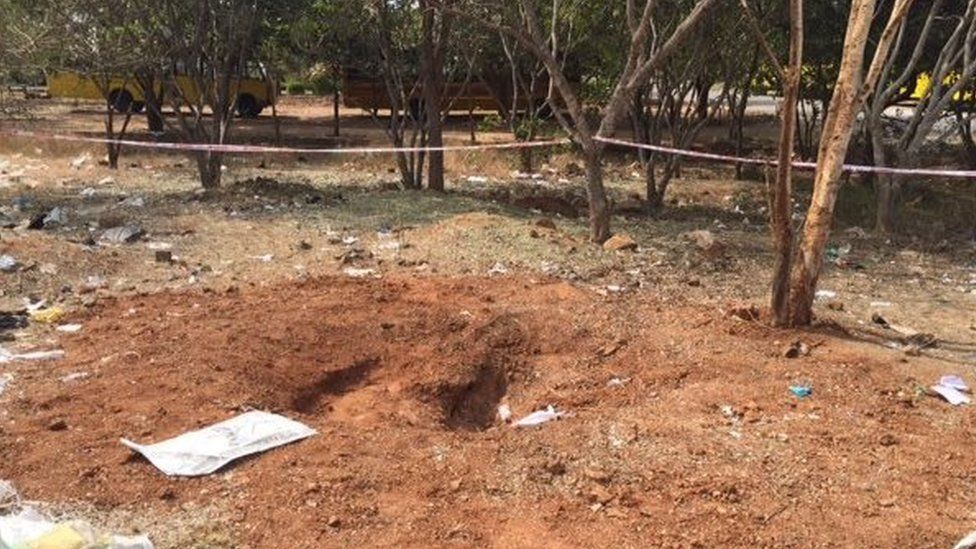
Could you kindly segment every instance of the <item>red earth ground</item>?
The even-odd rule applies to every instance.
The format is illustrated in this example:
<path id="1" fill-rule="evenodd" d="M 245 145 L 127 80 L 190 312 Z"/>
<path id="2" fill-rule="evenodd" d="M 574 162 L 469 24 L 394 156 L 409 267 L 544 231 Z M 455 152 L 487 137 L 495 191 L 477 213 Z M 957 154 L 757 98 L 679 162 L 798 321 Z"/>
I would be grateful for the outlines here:
<path id="1" fill-rule="evenodd" d="M 84 331 L 64 338 L 65 361 L 19 365 L 14 372 L 24 389 L 7 392 L 0 432 L 0 478 L 11 480 L 30 499 L 90 502 L 100 508 L 163 514 L 179 509 L 218 508 L 214 529 L 229 531 L 227 545 L 236 547 L 415 546 L 569 547 L 573 546 L 768 547 L 857 546 L 947 547 L 976 524 L 973 409 L 951 407 L 920 389 L 945 372 L 945 364 L 861 343 L 838 327 L 803 333 L 777 331 L 710 307 L 680 304 L 652 292 L 606 297 L 562 282 L 526 277 L 392 277 L 379 280 L 327 278 L 221 292 L 167 293 L 106 299 L 80 317 Z M 319 430 L 312 438 L 235 463 L 216 475 L 186 480 L 168 478 L 117 442 L 120 436 L 152 443 L 254 408 L 286 414 Z M 573 416 L 532 429 L 514 429 L 495 420 L 496 406 L 507 402 L 518 416 L 551 404 Z M 782 352 L 797 337 L 812 347 L 811 355 L 789 360 Z M 813 384 L 813 396 L 797 400 L 787 388 L 800 380 Z M 87 371 L 91 377 L 66 384 L 62 376 Z"/>

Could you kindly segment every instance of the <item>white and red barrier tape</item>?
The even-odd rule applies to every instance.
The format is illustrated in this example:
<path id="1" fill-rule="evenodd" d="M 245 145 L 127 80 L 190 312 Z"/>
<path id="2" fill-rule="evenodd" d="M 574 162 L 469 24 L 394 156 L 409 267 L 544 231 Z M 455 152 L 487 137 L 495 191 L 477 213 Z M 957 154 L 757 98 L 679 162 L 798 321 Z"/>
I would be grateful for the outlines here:
<path id="1" fill-rule="evenodd" d="M 459 152 L 479 150 L 533 148 L 567 144 L 572 142 L 568 139 L 541 141 L 479 144 L 473 145 L 456 145 L 436 147 L 359 147 L 337 148 L 310 148 L 276 147 L 248 145 L 188 143 L 124 140 L 21 131 L 12 131 L 5 134 L 18 137 L 99 144 L 115 144 L 137 148 L 199 152 L 242 153 L 283 154 L 379 154 L 421 152 Z"/>
<path id="2" fill-rule="evenodd" d="M 652 151 L 665 154 L 718 161 L 722 162 L 774 166 L 778 164 L 778 160 L 740 157 L 680 149 L 632 142 L 618 139 L 597 137 L 596 140 L 608 144 Z M 896 175 L 910 175 L 958 178 L 976 179 L 976 171 L 970 170 L 944 170 L 928 169 L 894 168 L 859 165 L 844 165 L 843 170 L 847 172 L 862 173 L 874 173 Z M 816 162 L 792 162 L 793 167 L 801 169 L 816 169 Z"/>
<path id="3" fill-rule="evenodd" d="M 246 145 L 161 142 L 124 140 L 22 131 L 8 131 L 2 135 L 36 139 L 103 144 L 112 143 L 137 148 L 199 152 L 282 154 L 332 155 L 341 154 L 383 154 L 421 152 L 461 152 L 481 150 L 494 150 L 536 148 L 569 144 L 572 140 L 566 139 L 542 141 L 476 144 L 472 145 L 453 145 L 437 147 L 374 147 L 318 148 L 277 147 Z M 639 143 L 617 139 L 597 137 L 596 140 L 606 144 L 646 150 L 663 154 L 729 163 L 775 166 L 778 161 L 771 159 L 740 157 Z M 962 179 L 976 179 L 976 170 L 949 170 L 881 167 L 861 165 L 844 165 L 844 172 L 926 176 Z M 795 168 L 808 170 L 817 168 L 815 162 L 792 162 Z"/>

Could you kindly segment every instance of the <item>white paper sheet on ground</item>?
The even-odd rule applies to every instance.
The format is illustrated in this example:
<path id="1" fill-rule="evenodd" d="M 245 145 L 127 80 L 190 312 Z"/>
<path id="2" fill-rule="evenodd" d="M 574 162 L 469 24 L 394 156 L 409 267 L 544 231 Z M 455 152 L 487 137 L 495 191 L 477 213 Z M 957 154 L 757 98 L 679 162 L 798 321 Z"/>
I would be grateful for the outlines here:
<path id="1" fill-rule="evenodd" d="M 968 392 L 969 389 L 965 382 L 961 377 L 954 375 L 945 375 L 940 378 L 939 385 L 952 388 L 962 392 Z"/>
<path id="2" fill-rule="evenodd" d="M 165 474 L 172 476 L 198 476 L 212 473 L 233 460 L 303 439 L 313 435 L 316 431 L 302 424 L 281 416 L 261 411 L 251 411 L 201 430 L 193 431 L 159 443 L 150 445 L 140 445 L 125 439 L 120 440 L 124 445 L 141 454 Z"/>
<path id="3" fill-rule="evenodd" d="M 931 389 L 940 395 L 948 401 L 951 405 L 958 406 L 964 404 L 969 404 L 972 400 L 967 396 L 955 388 L 943 385 L 935 385 Z"/>
<path id="4" fill-rule="evenodd" d="M 548 406 L 546 410 L 537 411 L 530 414 L 517 421 L 512 425 L 515 427 L 533 427 L 551 421 L 559 419 L 566 416 L 566 413 L 556 411 L 553 406 Z"/>

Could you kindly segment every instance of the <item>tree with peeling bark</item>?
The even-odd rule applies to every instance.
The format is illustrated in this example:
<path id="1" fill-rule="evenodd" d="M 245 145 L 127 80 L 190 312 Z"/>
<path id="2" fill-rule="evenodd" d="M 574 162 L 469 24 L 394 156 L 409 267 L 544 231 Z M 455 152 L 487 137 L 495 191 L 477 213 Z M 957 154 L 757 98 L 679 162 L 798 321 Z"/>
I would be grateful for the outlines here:
<path id="1" fill-rule="evenodd" d="M 920 28 L 914 30 L 904 24 L 898 33 L 893 52 L 882 70 L 881 83 L 885 86 L 870 96 L 865 108 L 865 120 L 875 166 L 909 168 L 918 167 L 922 147 L 932 134 L 937 122 L 950 117 L 962 118 L 968 107 L 961 97 L 966 90 L 971 89 L 976 73 L 976 18 L 976 3 L 970 2 L 966 8 L 941 0 L 934 0 L 927 6 L 918 6 L 924 22 Z M 904 175 L 878 174 L 875 178 L 876 204 L 876 228 L 880 233 L 891 234 L 898 230 L 901 192 L 905 182 Z M 931 85 L 911 111 L 911 115 L 891 147 L 885 140 L 885 124 L 886 110 L 910 90 L 914 92 L 916 76 L 921 73 L 929 74 Z M 908 52 L 908 59 L 898 68 L 904 50 Z M 926 59 L 934 51 L 938 52 L 936 59 Z M 964 133 L 963 144 L 968 143 Z M 961 129 L 965 125 L 957 121 Z"/>
<path id="2" fill-rule="evenodd" d="M 774 325 L 783 326 L 789 324 L 789 283 L 794 245 L 792 173 L 792 166 L 795 147 L 797 112 L 800 90 L 803 57 L 804 23 L 803 0 L 789 0 L 789 59 L 787 65 L 783 66 L 767 39 L 747 0 L 739 0 L 755 36 L 762 46 L 782 85 L 783 100 L 780 115 L 780 133 L 779 137 L 776 175 L 774 180 L 767 181 L 771 231 L 774 251 L 774 262 L 770 304 Z"/>
<path id="3" fill-rule="evenodd" d="M 896 0 L 878 41 L 868 71 L 864 73 L 865 53 L 876 8 L 876 0 L 853 0 L 850 12 L 838 77 L 823 128 L 814 178 L 813 196 L 806 216 L 791 275 L 789 303 L 790 323 L 796 327 L 812 323 L 815 292 L 823 264 L 824 253 L 830 235 L 843 167 L 857 115 L 878 82 L 898 33 L 914 0 Z"/>
<path id="4" fill-rule="evenodd" d="M 550 46 L 550 35 L 579 16 L 579 11 L 590 7 L 584 2 L 568 3 L 557 0 L 518 0 L 517 15 L 509 20 L 500 16 L 511 11 L 503 9 L 508 3 L 502 0 L 470 0 L 459 5 L 457 12 L 494 32 L 501 32 L 516 40 L 544 65 L 563 109 L 557 109 L 556 118 L 580 149 L 585 166 L 591 240 L 602 243 L 611 236 L 610 222 L 611 208 L 603 182 L 604 139 L 612 137 L 627 114 L 636 93 L 664 63 L 684 47 L 699 26 L 723 0 L 699 0 L 668 36 L 660 36 L 657 32 L 659 2 L 655 0 L 626 0 L 620 8 L 624 13 L 624 49 L 621 66 L 612 79 L 611 91 L 594 119 L 581 95 Z"/>
<path id="5" fill-rule="evenodd" d="M 200 144 L 223 145 L 229 142 L 237 108 L 237 95 L 235 83 L 243 77 L 257 38 L 257 25 L 267 6 L 256 0 L 169 0 L 150 8 L 159 22 L 153 32 L 158 33 L 159 43 L 167 43 L 166 57 L 170 60 L 162 70 L 162 94 L 175 113 L 176 127 L 185 142 Z M 222 152 L 209 150 L 194 153 L 201 185 L 207 190 L 219 187 L 224 169 Z M 179 84 L 180 78 L 189 82 L 189 86 Z"/>

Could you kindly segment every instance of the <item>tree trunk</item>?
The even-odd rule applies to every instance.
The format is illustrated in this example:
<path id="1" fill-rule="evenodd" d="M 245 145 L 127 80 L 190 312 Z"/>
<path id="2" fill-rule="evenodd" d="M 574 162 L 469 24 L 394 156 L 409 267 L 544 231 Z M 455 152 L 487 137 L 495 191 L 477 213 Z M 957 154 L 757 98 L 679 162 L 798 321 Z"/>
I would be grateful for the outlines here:
<path id="1" fill-rule="evenodd" d="M 421 63 L 423 95 L 421 118 L 421 123 L 426 124 L 428 133 L 428 146 L 434 148 L 443 147 L 443 127 L 441 97 L 443 88 L 442 84 L 444 65 L 443 49 L 448 38 L 447 25 L 442 22 L 439 36 L 435 40 L 436 10 L 427 4 L 427 0 L 421 0 L 419 6 L 423 12 L 421 49 Z M 444 152 L 431 149 L 428 162 L 428 189 L 440 192 L 445 191 L 444 172 Z M 441 13 L 441 18 L 446 17 Z"/>
<path id="2" fill-rule="evenodd" d="M 902 180 L 901 176 L 888 174 L 877 174 L 875 186 L 876 194 L 876 230 L 880 233 L 886 235 L 893 235 L 898 231 Z"/>
<path id="3" fill-rule="evenodd" d="M 340 137 L 340 103 L 341 99 L 340 92 L 338 89 L 333 93 L 333 137 Z"/>
<path id="4" fill-rule="evenodd" d="M 821 135 L 812 200 L 807 216 L 790 283 L 790 323 L 795 326 L 809 325 L 813 319 L 813 305 L 816 287 L 821 271 L 824 252 L 829 238 L 843 165 L 861 101 L 860 97 L 865 50 L 876 0 L 853 0 L 838 77 Z"/>
<path id="5" fill-rule="evenodd" d="M 222 173 L 221 169 L 222 161 L 222 154 L 210 152 L 201 152 L 196 154 L 199 175 L 202 187 L 207 190 L 217 189 L 220 186 Z"/>
<path id="6" fill-rule="evenodd" d="M 770 305 L 775 326 L 786 326 L 789 322 L 789 299 L 790 293 L 789 278 L 791 270 L 794 239 L 792 219 L 792 165 L 801 77 L 803 37 L 803 13 L 802 0 L 790 0 L 790 18 L 791 22 L 789 63 L 783 76 L 783 104 L 781 112 L 781 127 L 776 180 L 769 185 L 770 226 L 772 234 L 774 253 L 774 263 Z"/>
<path id="7" fill-rule="evenodd" d="M 602 153 L 598 147 L 592 145 L 588 150 L 584 149 L 584 159 L 589 210 L 589 218 L 591 230 L 591 238 L 593 242 L 601 244 L 610 238 L 610 209 L 603 183 Z"/>

